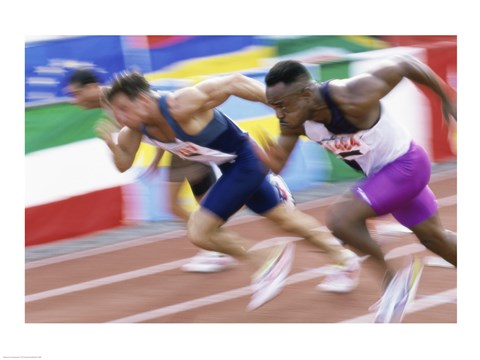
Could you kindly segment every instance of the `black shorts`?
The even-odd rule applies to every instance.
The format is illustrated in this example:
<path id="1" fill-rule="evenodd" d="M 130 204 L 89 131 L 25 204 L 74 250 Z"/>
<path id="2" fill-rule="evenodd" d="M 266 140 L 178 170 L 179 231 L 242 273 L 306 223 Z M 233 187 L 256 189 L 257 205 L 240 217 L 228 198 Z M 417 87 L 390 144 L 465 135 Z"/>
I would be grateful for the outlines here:
<path id="1" fill-rule="evenodd" d="M 196 197 L 204 195 L 208 190 L 216 181 L 216 175 L 214 169 L 209 165 L 197 162 L 182 159 L 172 154 L 171 162 L 169 172 L 169 182 L 182 182 L 186 179 L 189 183 L 193 193 Z"/>

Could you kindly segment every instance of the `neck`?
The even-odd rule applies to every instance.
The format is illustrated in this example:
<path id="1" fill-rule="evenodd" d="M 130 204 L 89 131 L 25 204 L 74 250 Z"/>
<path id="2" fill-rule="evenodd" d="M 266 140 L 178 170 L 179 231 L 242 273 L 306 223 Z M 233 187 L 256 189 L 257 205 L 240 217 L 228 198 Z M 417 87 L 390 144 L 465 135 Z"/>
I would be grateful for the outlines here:
<path id="1" fill-rule="evenodd" d="M 310 116 L 310 119 L 317 122 L 326 123 L 330 122 L 331 115 L 330 111 L 320 91 L 320 84 L 316 84 L 313 90 L 313 105 Z"/>

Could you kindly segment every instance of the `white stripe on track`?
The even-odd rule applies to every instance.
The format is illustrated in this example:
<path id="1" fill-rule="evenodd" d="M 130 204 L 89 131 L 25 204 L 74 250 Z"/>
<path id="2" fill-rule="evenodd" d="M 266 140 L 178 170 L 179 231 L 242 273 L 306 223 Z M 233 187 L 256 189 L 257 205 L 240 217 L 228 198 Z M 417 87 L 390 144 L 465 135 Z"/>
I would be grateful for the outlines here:
<path id="1" fill-rule="evenodd" d="M 205 306 L 230 300 L 240 297 L 248 295 L 252 292 L 248 286 L 242 288 L 236 289 L 181 303 L 141 313 L 118 319 L 110 321 L 114 323 L 135 322 L 139 322 L 146 321 L 161 317 L 199 308 Z M 324 266 L 319 268 L 308 270 L 290 275 L 287 280 L 287 285 L 289 285 L 317 278 L 325 275 L 329 268 L 329 266 Z M 390 255 L 390 259 L 405 255 L 405 252 L 397 252 Z M 416 253 L 418 249 L 414 249 Z"/>
<path id="2" fill-rule="evenodd" d="M 166 240 L 178 237 L 182 237 L 186 235 L 186 230 L 176 230 L 167 233 L 142 237 L 132 240 L 125 241 L 120 243 L 77 252 L 34 261 L 26 263 L 25 268 L 27 270 L 66 261 L 75 260 L 81 258 L 115 251 L 143 245 L 150 243 Z M 323 206 L 327 206 L 340 200 L 340 196 L 333 196 L 314 200 L 301 203 L 297 207 L 303 211 L 313 208 Z M 256 215 L 245 215 L 235 218 L 233 218 L 225 225 L 226 227 L 254 221 L 264 219 Z M 432 182 L 447 180 L 457 176 L 457 170 L 451 170 L 432 175 Z M 445 198 L 439 199 L 438 202 L 439 206 L 448 206 L 456 204 L 457 195 L 453 195 Z"/>
<path id="3" fill-rule="evenodd" d="M 199 308 L 205 306 L 227 301 L 249 295 L 251 292 L 250 286 L 240 288 L 200 298 L 169 306 L 109 321 L 109 323 L 135 323 L 147 321 L 174 314 Z M 450 290 L 427 296 L 413 302 L 407 310 L 407 313 L 417 312 L 437 305 L 449 303 L 454 303 L 454 298 L 456 298 L 456 289 L 450 289 Z M 287 281 L 288 285 L 310 280 L 324 275 L 328 267 L 323 267 L 295 274 L 289 277 Z M 372 322 L 376 313 L 370 313 L 355 318 L 343 321 L 341 322 Z"/>
<path id="4" fill-rule="evenodd" d="M 112 252 L 156 242 L 163 240 L 167 240 L 185 236 L 187 232 L 184 230 L 175 230 L 167 233 L 142 237 L 136 239 L 114 244 L 99 247 L 87 250 L 56 256 L 49 258 L 34 261 L 26 263 L 25 268 L 27 270 L 49 265 L 78 259 L 90 256 L 95 256 L 100 254 Z"/>
<path id="5" fill-rule="evenodd" d="M 36 301 L 102 286 L 108 285 L 117 282 L 128 280 L 161 272 L 176 269 L 185 263 L 190 259 L 185 259 L 120 274 L 106 277 L 86 282 L 34 294 L 26 296 L 25 303 Z M 169 306 L 122 318 L 110 321 L 119 323 L 130 322 L 141 322 L 190 310 L 205 306 L 230 300 L 249 295 L 251 291 L 249 286 L 240 288 Z M 325 275 L 329 268 L 327 265 L 319 268 L 309 270 L 290 275 L 287 281 L 288 285 L 310 280 Z M 442 303 L 452 303 L 452 297 L 450 293 L 440 293 L 433 296 L 429 296 L 417 301 L 417 305 L 407 312 L 419 311 L 424 309 L 421 304 L 434 304 L 427 307 L 435 306 Z M 407 245 L 387 254 L 390 259 L 421 251 L 425 248 L 413 247 Z M 265 239 L 265 246 L 271 246 L 281 241 L 295 241 L 300 239 L 291 238 Z M 373 318 L 374 314 L 368 314 L 344 322 L 369 322 Z"/>
<path id="6" fill-rule="evenodd" d="M 109 323 L 133 323 L 145 321 L 186 311 L 238 298 L 251 294 L 251 288 L 247 286 L 244 287 L 212 295 L 181 303 L 157 309 L 134 315 L 111 321 Z M 328 267 L 320 267 L 322 268 L 313 269 L 303 272 L 291 275 L 287 280 L 287 285 L 309 280 L 324 275 L 324 271 L 322 271 Z"/>
<path id="7" fill-rule="evenodd" d="M 25 296 L 26 303 L 45 299 L 56 296 L 64 295 L 70 293 L 94 288 L 140 277 L 151 275 L 179 268 L 191 259 L 187 258 L 167 263 L 160 264 L 145 268 L 102 278 L 45 291 Z M 384 256 L 387 260 L 406 255 L 423 251 L 425 248 L 423 245 L 414 243 L 392 249 L 392 250 Z M 261 241 L 253 246 L 251 250 L 258 250 L 276 245 L 282 242 L 298 241 L 302 239 L 298 237 L 276 237 Z M 456 200 L 456 196 L 439 199 L 439 206 L 448 206 L 452 204 L 452 197 Z M 316 229 L 326 231 L 326 227 L 323 226 Z"/>
<path id="8" fill-rule="evenodd" d="M 180 267 L 191 260 L 191 258 L 187 258 L 179 260 L 156 265 L 127 272 L 101 278 L 75 284 L 28 295 L 25 298 L 25 303 L 42 300 L 53 297 L 90 289 L 136 278 L 155 274 L 176 269 Z M 298 237 L 276 237 L 261 241 L 255 245 L 250 249 L 254 251 L 271 247 L 281 243 L 297 241 L 302 239 Z"/>
<path id="9" fill-rule="evenodd" d="M 186 258 L 180 260 L 156 265 L 131 271 L 114 275 L 96 279 L 63 287 L 32 294 L 25 297 L 25 301 L 26 303 L 45 299 L 53 297 L 90 289 L 136 278 L 155 274 L 176 269 L 180 267 L 191 260 L 191 258 Z M 275 238 L 271 238 L 261 241 L 253 246 L 251 250 L 258 250 L 274 246 L 283 242 L 288 242 L 302 240 L 298 237 L 277 237 Z"/>
<path id="10" fill-rule="evenodd" d="M 88 281 L 50 290 L 49 290 L 25 296 L 25 303 L 36 301 L 80 291 L 108 285 L 119 282 L 129 280 L 162 272 L 176 269 L 191 260 L 188 258 L 184 259 L 140 269 Z"/>
<path id="11" fill-rule="evenodd" d="M 457 195 L 453 195 L 451 196 L 445 197 L 437 200 L 439 208 L 440 207 L 445 207 L 455 205 L 457 204 Z"/>

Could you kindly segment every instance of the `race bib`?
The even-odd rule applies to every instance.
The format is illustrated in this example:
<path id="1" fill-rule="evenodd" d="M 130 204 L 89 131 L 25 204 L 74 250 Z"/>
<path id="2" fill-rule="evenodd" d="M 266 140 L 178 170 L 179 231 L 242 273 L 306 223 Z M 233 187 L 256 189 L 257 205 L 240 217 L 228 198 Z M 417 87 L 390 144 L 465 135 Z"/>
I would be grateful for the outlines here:
<path id="1" fill-rule="evenodd" d="M 319 141 L 320 144 L 328 150 L 335 154 L 336 156 L 345 160 L 351 160 L 363 155 L 367 153 L 370 149 L 368 145 L 361 139 L 358 133 L 356 134 L 347 134 L 335 135 L 330 138 Z"/>

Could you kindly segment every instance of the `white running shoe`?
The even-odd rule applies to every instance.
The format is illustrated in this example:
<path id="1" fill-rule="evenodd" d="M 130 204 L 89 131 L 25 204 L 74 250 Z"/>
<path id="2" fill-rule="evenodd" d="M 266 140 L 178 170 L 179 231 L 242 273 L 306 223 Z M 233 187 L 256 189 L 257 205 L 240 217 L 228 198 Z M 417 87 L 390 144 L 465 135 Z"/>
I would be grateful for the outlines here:
<path id="1" fill-rule="evenodd" d="M 402 321 L 408 306 L 415 297 L 419 282 L 423 269 L 423 265 L 422 261 L 415 257 L 403 270 L 397 272 L 387 287 L 384 294 L 380 300 L 374 322 L 377 323 L 398 323 Z"/>
<path id="2" fill-rule="evenodd" d="M 355 254 L 346 261 L 344 265 L 335 265 L 330 268 L 328 273 L 322 283 L 318 284 L 317 288 L 323 291 L 337 293 L 347 293 L 353 291 L 358 285 L 361 268 L 361 259 Z"/>
<path id="3" fill-rule="evenodd" d="M 189 262 L 183 265 L 182 265 L 181 269 L 186 272 L 199 272 L 206 273 L 219 272 L 235 266 L 238 262 L 236 259 L 228 255 L 216 252 L 211 251 L 201 250 L 198 254 L 191 258 Z"/>
<path id="4" fill-rule="evenodd" d="M 273 255 L 265 264 L 261 269 L 257 271 L 252 280 L 251 286 L 253 294 L 250 302 L 247 307 L 248 312 L 258 308 L 274 298 L 283 290 L 289 273 L 291 269 L 294 257 L 295 243 L 288 243 L 277 248 Z"/>

